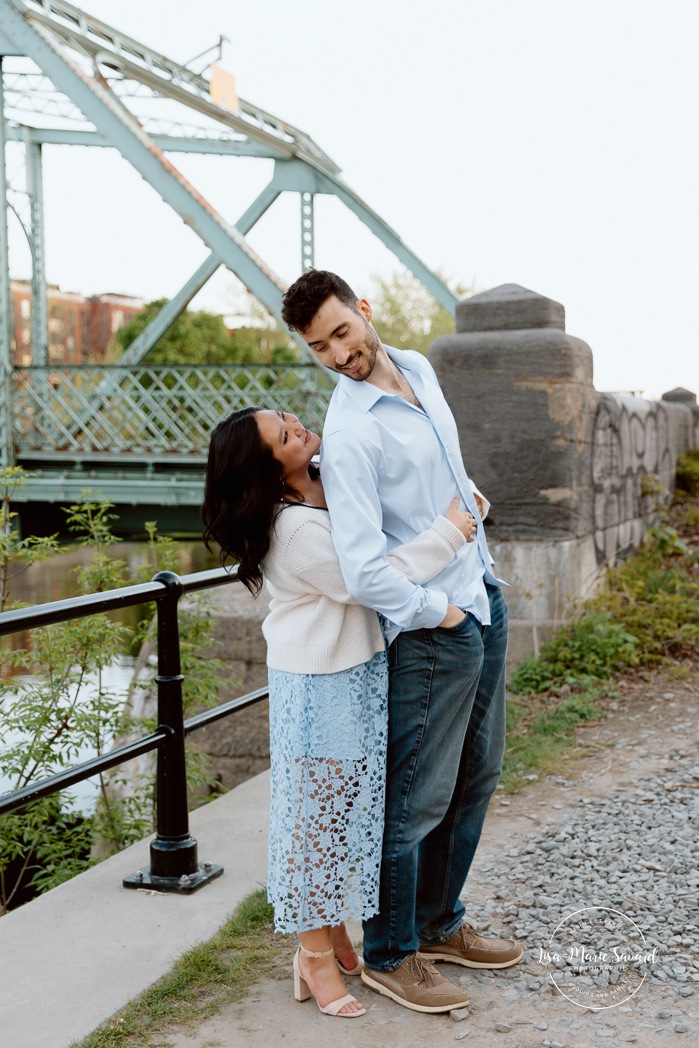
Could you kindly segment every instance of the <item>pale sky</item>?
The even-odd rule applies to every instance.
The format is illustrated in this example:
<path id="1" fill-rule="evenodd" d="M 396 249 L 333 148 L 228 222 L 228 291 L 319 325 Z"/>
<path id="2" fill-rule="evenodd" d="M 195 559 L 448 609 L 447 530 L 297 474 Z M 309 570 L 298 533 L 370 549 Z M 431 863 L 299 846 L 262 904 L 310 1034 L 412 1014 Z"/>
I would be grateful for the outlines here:
<path id="1" fill-rule="evenodd" d="M 590 343 L 594 354 L 596 387 L 601 390 L 642 390 L 651 397 L 680 384 L 699 393 L 699 338 L 694 328 L 699 230 L 697 127 L 699 4 L 692 0 L 439 0 L 357 0 L 347 5 L 321 0 L 256 0 L 255 4 L 219 0 L 85 0 L 85 9 L 182 63 L 227 36 L 223 65 L 236 75 L 239 94 L 306 131 L 342 168 L 342 176 L 429 266 L 481 290 L 514 281 L 565 304 L 568 332 Z M 149 298 L 173 295 L 209 252 L 115 152 L 48 146 L 44 151 L 48 279 L 66 289 L 88 293 L 119 291 Z M 341 272 L 360 295 L 369 292 L 374 274 L 390 275 L 398 262 L 338 201 L 316 197 L 316 266 Z M 172 159 L 227 218 L 234 223 L 271 175 L 271 161 L 177 155 Z M 251 233 L 250 242 L 285 282 L 295 280 L 300 268 L 299 197 L 286 194 Z M 195 306 L 231 312 L 236 282 L 222 270 L 197 298 Z M 13 276 L 28 276 L 26 252 L 16 229 L 11 234 Z"/>

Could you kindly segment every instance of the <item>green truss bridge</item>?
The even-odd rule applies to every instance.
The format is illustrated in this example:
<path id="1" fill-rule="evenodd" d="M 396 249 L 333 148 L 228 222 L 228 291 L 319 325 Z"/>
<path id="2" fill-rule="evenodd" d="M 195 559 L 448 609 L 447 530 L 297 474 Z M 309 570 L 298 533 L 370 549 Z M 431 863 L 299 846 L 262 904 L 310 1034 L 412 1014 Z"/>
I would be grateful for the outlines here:
<path id="1" fill-rule="evenodd" d="M 20 464 L 36 473 L 23 491 L 25 516 L 44 521 L 53 506 L 75 498 L 85 488 L 100 491 L 121 507 L 153 507 L 160 522 L 166 506 L 181 520 L 201 502 L 203 461 L 210 431 L 222 414 L 244 404 L 263 403 L 298 409 L 305 423 L 319 429 L 333 380 L 312 361 L 301 341 L 305 364 L 287 368 L 148 367 L 145 362 L 151 348 L 219 268 L 225 265 L 278 321 L 285 284 L 249 242 L 246 236 L 282 195 L 292 193 L 299 201 L 300 269 L 313 267 L 317 196 L 333 196 L 370 230 L 449 312 L 454 312 L 457 297 L 410 249 L 393 229 L 342 179 L 340 168 L 308 134 L 238 95 L 233 78 L 218 64 L 224 37 L 213 60 L 201 66 L 207 51 L 185 66 L 64 0 L 0 0 L 0 466 Z M 43 152 L 63 145 L 112 150 L 128 162 L 203 243 L 205 259 L 113 367 L 63 367 L 49 361 L 43 190 Z M 265 163 L 273 175 L 237 220 L 221 214 L 178 168 L 178 157 L 194 153 L 210 157 L 209 164 Z M 18 367 L 12 341 L 8 217 L 20 226 L 31 253 L 31 367 Z"/>
<path id="2" fill-rule="evenodd" d="M 231 411 L 252 404 L 295 412 L 308 427 L 320 432 L 334 383 L 331 375 L 311 363 L 295 365 L 197 366 L 103 366 L 15 368 L 12 373 L 13 460 L 32 474 L 19 496 L 24 501 L 19 507 L 23 528 L 37 532 L 61 526 L 60 507 L 79 500 L 86 488 L 107 498 L 118 507 L 123 527 L 140 529 L 144 520 L 157 517 L 160 527 L 182 532 L 200 531 L 199 514 L 203 491 L 203 473 L 210 433 L 218 421 Z"/>

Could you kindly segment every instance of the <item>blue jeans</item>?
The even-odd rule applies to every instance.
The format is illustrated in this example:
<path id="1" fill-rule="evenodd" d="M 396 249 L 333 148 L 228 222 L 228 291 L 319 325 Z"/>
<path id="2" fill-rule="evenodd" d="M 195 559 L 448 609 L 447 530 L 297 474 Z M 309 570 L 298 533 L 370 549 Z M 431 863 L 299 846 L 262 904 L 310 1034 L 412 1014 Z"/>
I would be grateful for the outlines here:
<path id="1" fill-rule="evenodd" d="M 389 723 L 385 821 L 381 873 L 379 913 L 364 923 L 364 956 L 369 968 L 391 972 L 423 945 L 444 942 L 463 924 L 464 907 L 459 897 L 479 841 L 489 801 L 500 775 L 505 739 L 505 660 L 507 644 L 507 607 L 500 588 L 487 586 L 492 623 L 484 628 L 472 614 L 452 629 L 423 629 L 401 633 L 389 648 Z"/>

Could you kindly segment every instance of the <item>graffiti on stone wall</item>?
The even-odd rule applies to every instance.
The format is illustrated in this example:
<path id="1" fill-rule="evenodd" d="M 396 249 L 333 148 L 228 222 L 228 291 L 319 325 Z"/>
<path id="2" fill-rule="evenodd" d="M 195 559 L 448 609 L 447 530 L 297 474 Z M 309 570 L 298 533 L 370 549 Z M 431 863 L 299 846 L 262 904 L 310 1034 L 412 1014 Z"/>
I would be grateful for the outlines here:
<path id="1" fill-rule="evenodd" d="M 669 441 L 669 428 L 667 414 L 662 404 L 633 398 L 607 394 L 602 396 L 597 408 L 593 431 L 592 466 L 594 537 L 598 562 L 614 563 L 639 546 L 652 520 L 658 497 L 644 494 L 644 477 L 656 477 L 668 491 L 673 486 L 674 468 Z"/>

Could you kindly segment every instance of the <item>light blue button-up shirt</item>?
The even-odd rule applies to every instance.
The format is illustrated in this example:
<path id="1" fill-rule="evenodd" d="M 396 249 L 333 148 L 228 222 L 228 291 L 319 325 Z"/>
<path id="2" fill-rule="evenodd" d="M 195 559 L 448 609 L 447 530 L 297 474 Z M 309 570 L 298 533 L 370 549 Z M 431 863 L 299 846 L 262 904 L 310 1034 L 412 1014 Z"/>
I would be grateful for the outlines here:
<path id="1" fill-rule="evenodd" d="M 493 563 L 461 454 L 456 424 L 428 360 L 419 353 L 386 348 L 391 360 L 403 371 L 424 411 L 366 381 L 358 382 L 341 375 L 327 412 L 321 450 L 321 470 L 335 545 L 347 588 L 361 603 L 380 612 L 389 622 L 386 635 L 389 642 L 399 631 L 435 627 L 445 618 L 448 602 L 474 614 L 484 625 L 490 623 L 489 604 L 484 584 L 503 585 L 491 572 Z M 430 526 L 437 515 L 445 513 L 456 493 L 478 521 L 478 541 L 464 544 L 449 565 L 424 587 L 413 583 L 385 559 L 387 550 L 409 541 Z"/>

